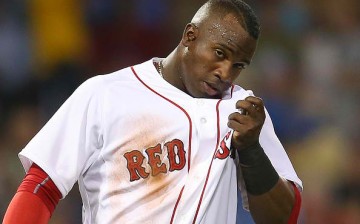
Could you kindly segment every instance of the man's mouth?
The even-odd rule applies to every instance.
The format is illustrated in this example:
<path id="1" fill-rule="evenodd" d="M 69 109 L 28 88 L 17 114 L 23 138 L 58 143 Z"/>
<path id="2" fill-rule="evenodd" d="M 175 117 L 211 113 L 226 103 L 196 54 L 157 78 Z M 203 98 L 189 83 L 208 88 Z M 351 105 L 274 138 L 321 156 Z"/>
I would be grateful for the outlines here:
<path id="1" fill-rule="evenodd" d="M 221 91 L 215 87 L 215 85 L 204 81 L 203 84 L 205 92 L 210 96 L 214 96 L 222 94 L 221 93 Z"/>

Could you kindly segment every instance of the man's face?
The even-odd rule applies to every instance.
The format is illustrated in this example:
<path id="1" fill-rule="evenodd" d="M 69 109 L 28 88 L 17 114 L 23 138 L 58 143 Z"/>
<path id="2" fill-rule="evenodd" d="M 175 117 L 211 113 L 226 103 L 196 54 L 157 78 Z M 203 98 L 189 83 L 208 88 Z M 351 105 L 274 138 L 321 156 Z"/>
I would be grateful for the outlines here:
<path id="1" fill-rule="evenodd" d="M 226 16 L 216 20 L 207 21 L 203 23 L 198 27 L 192 26 L 188 26 L 183 39 L 183 43 L 185 46 L 184 55 L 184 61 L 182 65 L 182 81 L 188 93 L 194 97 L 199 98 L 222 98 L 225 91 L 227 91 L 243 69 L 250 63 L 256 48 L 257 41 L 250 36 L 242 27 L 235 16 L 229 14 Z"/>

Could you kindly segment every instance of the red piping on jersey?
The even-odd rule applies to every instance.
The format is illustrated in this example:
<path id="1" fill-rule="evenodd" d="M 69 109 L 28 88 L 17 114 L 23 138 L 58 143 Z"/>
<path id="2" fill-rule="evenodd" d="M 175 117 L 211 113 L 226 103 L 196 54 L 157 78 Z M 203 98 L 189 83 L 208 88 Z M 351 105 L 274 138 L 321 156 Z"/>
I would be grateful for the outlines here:
<path id="1" fill-rule="evenodd" d="M 188 154 L 188 173 L 190 169 L 191 150 L 191 146 L 192 128 L 192 123 L 191 119 L 189 115 L 186 111 L 186 110 L 182 108 L 182 107 L 171 100 L 165 97 L 153 89 L 149 86 L 143 81 L 140 78 L 137 74 L 132 65 L 131 69 L 138 80 L 146 87 L 154 93 L 172 104 L 177 107 L 187 116 L 189 123 L 189 144 L 188 149 L 189 147 Z"/>
<path id="2" fill-rule="evenodd" d="M 212 165 L 212 161 L 213 162 L 219 145 L 220 137 L 220 120 L 219 109 L 219 105 L 222 100 L 219 100 L 216 106 L 217 120 L 217 141 L 214 153 L 213 158 L 210 164 L 205 182 L 201 195 L 199 201 L 198 205 L 193 222 L 193 224 L 196 222 L 197 217 L 202 201 L 205 190 L 207 185 L 208 179 L 209 178 Z M 233 85 L 232 85 L 231 90 L 231 94 L 230 95 L 232 99 L 233 91 L 235 86 Z"/>
<path id="3" fill-rule="evenodd" d="M 219 147 L 220 137 L 220 124 L 219 119 L 220 121 L 219 112 L 219 105 L 222 100 L 219 100 L 217 103 L 216 107 L 217 119 L 217 141 L 213 157 L 210 164 L 206 178 L 201 195 L 199 200 L 197 209 L 193 220 L 193 224 L 195 223 L 197 218 L 198 214 L 202 201 L 203 197 L 208 181 L 209 178 L 212 165 L 213 162 L 217 151 L 218 145 Z"/>
<path id="4" fill-rule="evenodd" d="M 290 217 L 288 221 L 288 224 L 296 224 L 298 220 L 299 215 L 301 206 L 301 197 L 299 189 L 296 186 L 292 181 L 291 183 L 292 185 L 294 190 L 295 196 L 295 203 L 291 213 Z"/>
<path id="5" fill-rule="evenodd" d="M 140 78 L 135 71 L 133 66 L 132 65 L 131 69 L 137 79 L 146 87 L 154 93 L 172 104 L 178 108 L 185 114 L 188 119 L 189 123 L 189 136 L 188 155 L 188 173 L 190 169 L 191 149 L 192 131 L 192 122 L 190 117 L 188 113 L 179 105 L 167 98 L 162 95 L 153 89 L 149 86 L 143 81 Z M 181 199 L 182 195 L 185 185 L 184 185 L 181 190 L 179 194 L 178 198 L 174 207 L 170 223 L 173 223 L 173 221 L 177 208 L 178 205 Z"/>
<path id="6" fill-rule="evenodd" d="M 173 221 L 177 207 L 180 201 L 180 199 L 182 195 L 185 185 L 184 185 L 181 190 L 179 196 L 177 200 L 172 214 L 170 223 L 172 224 L 173 222 Z"/>

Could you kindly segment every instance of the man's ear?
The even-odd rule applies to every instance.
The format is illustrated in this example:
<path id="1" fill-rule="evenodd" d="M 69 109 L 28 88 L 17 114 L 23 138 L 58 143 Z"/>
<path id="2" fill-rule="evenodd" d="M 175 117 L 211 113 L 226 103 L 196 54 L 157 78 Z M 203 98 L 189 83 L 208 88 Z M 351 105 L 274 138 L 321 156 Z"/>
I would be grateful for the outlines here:
<path id="1" fill-rule="evenodd" d="M 182 38 L 182 44 L 186 47 L 188 47 L 191 42 L 195 41 L 197 38 L 199 33 L 198 28 L 194 23 L 188 23 L 185 28 Z"/>

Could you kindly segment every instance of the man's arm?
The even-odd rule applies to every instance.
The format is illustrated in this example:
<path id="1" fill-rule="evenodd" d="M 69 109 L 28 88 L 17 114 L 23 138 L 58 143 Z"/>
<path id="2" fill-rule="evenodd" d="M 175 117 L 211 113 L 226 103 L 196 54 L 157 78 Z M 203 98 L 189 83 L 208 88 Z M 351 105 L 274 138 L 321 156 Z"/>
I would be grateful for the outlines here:
<path id="1" fill-rule="evenodd" d="M 255 145 L 239 152 L 239 164 L 248 195 L 249 208 L 254 220 L 258 223 L 295 223 L 299 214 L 301 198 L 300 193 L 294 184 L 280 177 L 272 165 L 259 143 L 256 143 Z"/>
<path id="2" fill-rule="evenodd" d="M 284 179 L 279 178 L 276 184 L 268 191 L 264 193 L 259 195 L 255 195 L 248 192 L 248 197 L 249 207 L 251 214 L 253 218 L 256 223 L 277 223 L 275 224 L 281 223 L 296 224 L 297 222 L 300 210 L 301 200 L 300 192 L 294 184 Z"/>
<path id="3" fill-rule="evenodd" d="M 39 197 L 32 193 L 28 192 L 17 192 L 10 203 L 4 217 L 3 224 L 10 224 L 19 223 L 17 224 L 33 223 L 44 224 L 48 222 L 50 218 L 50 213 L 48 209 L 44 203 Z"/>
<path id="4" fill-rule="evenodd" d="M 299 213 L 300 207 L 299 203 L 301 200 L 299 195 L 296 199 L 294 189 L 290 182 L 282 179 L 279 179 L 278 183 L 268 192 L 264 194 L 260 195 L 254 195 L 248 194 L 248 197 L 251 215 L 256 223 L 281 223 L 296 224 Z"/>
<path id="5" fill-rule="evenodd" d="M 262 100 L 256 97 L 251 96 L 243 100 L 238 101 L 236 106 L 241 112 L 237 112 L 230 115 L 228 126 L 234 130 L 232 138 L 231 147 L 238 152 L 239 164 L 248 195 L 249 206 L 252 216 L 256 223 L 296 223 L 297 217 L 299 212 L 301 199 L 298 191 L 289 181 L 281 179 L 259 143 L 259 136 L 265 120 L 265 111 Z"/>
<path id="6" fill-rule="evenodd" d="M 9 205 L 3 220 L 3 224 L 10 224 L 14 223 L 21 224 L 30 224 L 34 223 L 39 224 L 48 223 L 51 216 L 61 197 L 61 193 L 48 175 L 39 167 L 35 164 L 33 164 L 22 182 L 19 187 L 15 195 Z"/>

